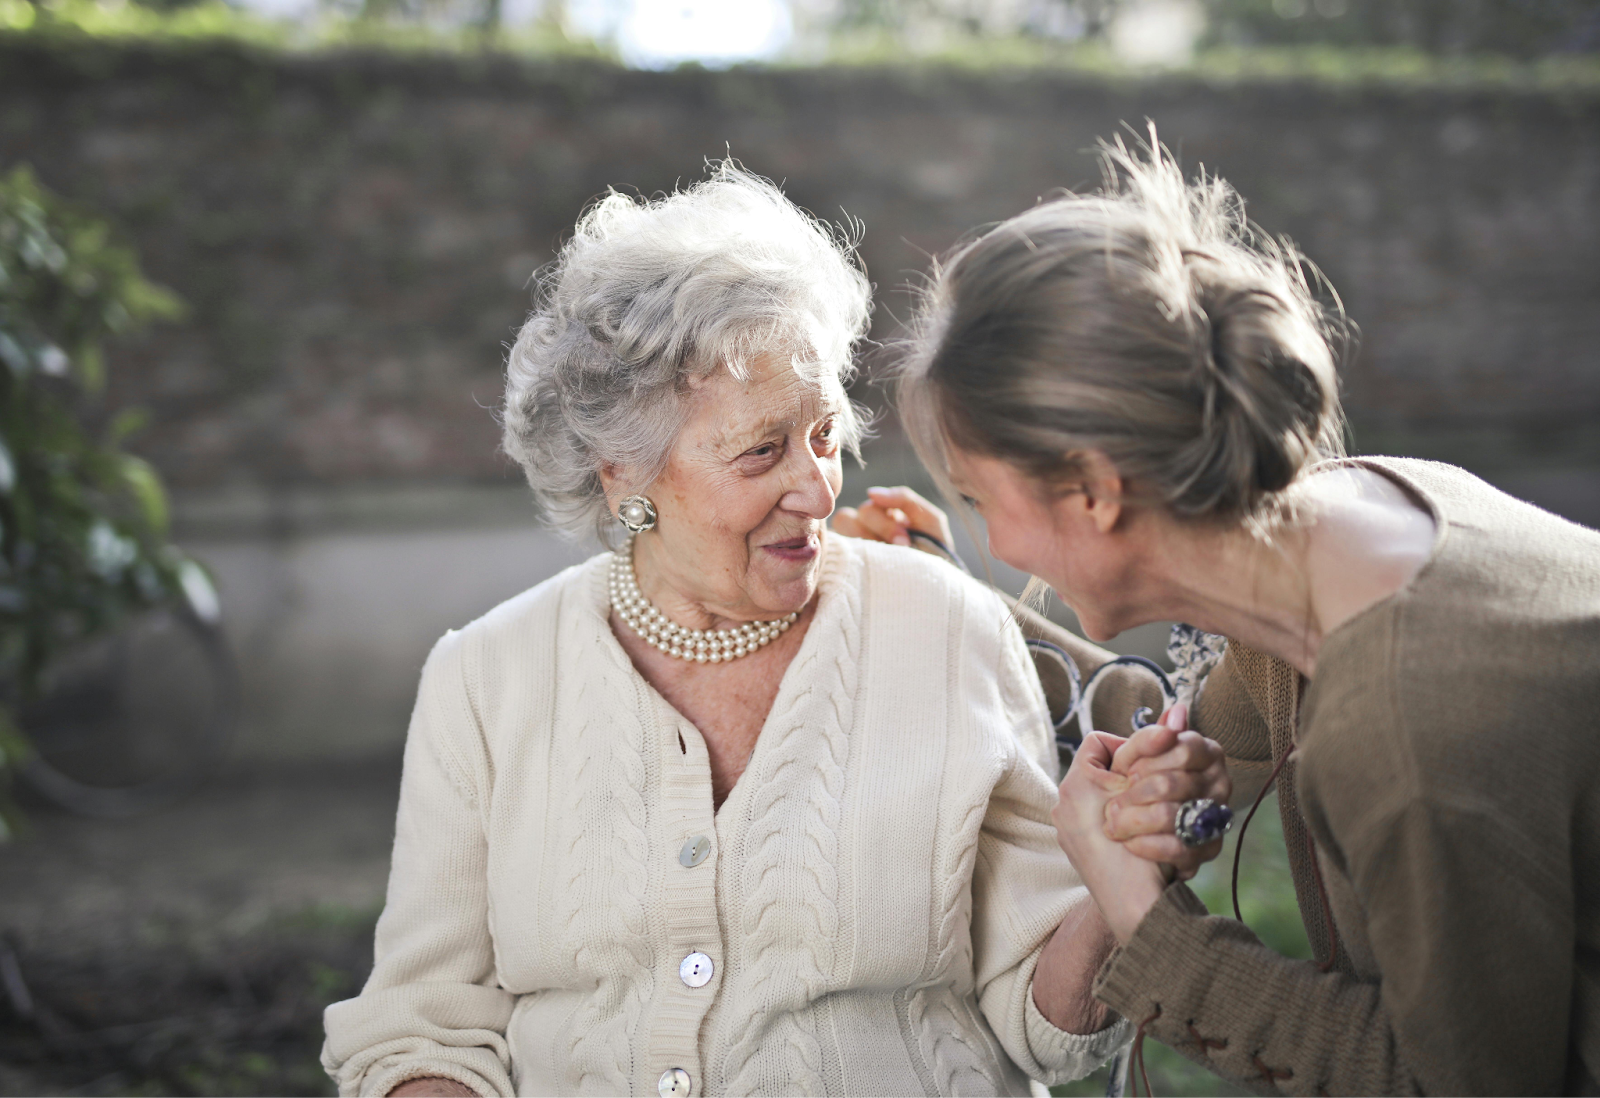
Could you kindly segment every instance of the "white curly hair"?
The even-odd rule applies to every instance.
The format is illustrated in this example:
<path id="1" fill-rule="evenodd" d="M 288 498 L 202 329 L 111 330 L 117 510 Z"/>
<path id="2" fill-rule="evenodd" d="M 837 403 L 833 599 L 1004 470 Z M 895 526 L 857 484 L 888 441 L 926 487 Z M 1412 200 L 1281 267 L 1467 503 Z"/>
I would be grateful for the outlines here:
<path id="1" fill-rule="evenodd" d="M 618 534 L 598 474 L 605 465 L 620 470 L 630 491 L 643 491 L 659 475 L 688 411 L 689 382 L 723 369 L 742 381 L 753 357 L 784 353 L 814 383 L 849 384 L 856 345 L 867 333 L 872 291 L 856 251 L 860 226 L 839 227 L 817 220 L 791 203 L 773 183 L 728 160 L 708 164 L 708 178 L 678 192 L 646 201 L 610 191 L 585 212 L 557 259 L 537 275 L 536 305 L 509 352 L 503 420 L 502 449 L 521 465 L 548 521 L 571 538 L 593 534 L 613 545 Z M 868 422 L 862 410 L 846 399 L 838 424 L 843 447 L 856 454 Z"/>

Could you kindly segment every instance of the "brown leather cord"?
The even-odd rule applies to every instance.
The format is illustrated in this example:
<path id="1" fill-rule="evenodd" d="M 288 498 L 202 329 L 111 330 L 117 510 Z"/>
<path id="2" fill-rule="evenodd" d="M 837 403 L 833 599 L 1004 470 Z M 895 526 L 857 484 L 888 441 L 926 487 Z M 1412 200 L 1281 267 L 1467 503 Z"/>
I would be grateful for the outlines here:
<path id="1" fill-rule="evenodd" d="M 1276 764 L 1258 794 L 1250 810 L 1240 827 L 1236 843 L 1232 874 L 1232 887 L 1231 892 L 1234 915 L 1237 921 L 1243 922 L 1239 901 L 1239 882 L 1240 862 L 1245 834 L 1250 823 L 1263 801 L 1268 791 L 1274 788 L 1277 779 L 1283 768 L 1293 753 L 1291 749 Z"/>
<path id="2" fill-rule="evenodd" d="M 1338 945 L 1337 932 L 1321 871 L 1314 840 L 1307 831 L 1305 841 L 1327 935 L 1327 958 L 1316 963 L 1316 967 L 1323 973 L 1331 971 L 1336 961 Z M 1232 870 L 1231 899 L 1236 920 L 1243 923 L 1239 899 L 1239 879 L 1243 842 L 1247 828 L 1268 792 L 1275 788 L 1275 784 L 1284 767 L 1294 753 L 1291 749 L 1276 763 L 1267 780 L 1263 785 L 1239 830 Z"/>
<path id="3" fill-rule="evenodd" d="M 1229 1042 L 1228 1038 L 1214 1039 L 1205 1037 L 1199 1033 L 1192 1018 L 1186 1023 L 1186 1027 L 1191 1037 L 1202 1050 L 1206 1052 L 1214 1050 L 1218 1051 L 1227 1049 Z"/>
<path id="4" fill-rule="evenodd" d="M 1142 1078 L 1146 1098 L 1153 1098 L 1153 1090 L 1150 1083 L 1144 1060 L 1144 1042 L 1147 1027 L 1161 1016 L 1162 1011 L 1159 1004 L 1155 1004 L 1155 1011 L 1137 1026 L 1129 1058 L 1129 1084 L 1130 1098 L 1138 1098 L 1138 1081 Z"/>
<path id="5" fill-rule="evenodd" d="M 1274 1069 L 1265 1064 L 1260 1058 L 1259 1053 L 1251 1055 L 1252 1063 L 1260 1073 L 1262 1078 L 1270 1084 L 1275 1086 L 1278 1082 L 1290 1080 L 1294 1077 L 1293 1069 Z"/>

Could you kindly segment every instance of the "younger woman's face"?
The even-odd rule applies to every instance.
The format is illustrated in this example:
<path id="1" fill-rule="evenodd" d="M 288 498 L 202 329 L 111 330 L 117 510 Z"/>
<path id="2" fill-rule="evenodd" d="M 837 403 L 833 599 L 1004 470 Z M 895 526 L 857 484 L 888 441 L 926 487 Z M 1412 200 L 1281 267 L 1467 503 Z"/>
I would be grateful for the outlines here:
<path id="1" fill-rule="evenodd" d="M 1129 599 L 1134 590 L 1131 555 L 1119 528 L 1121 505 L 1096 496 L 1083 486 L 1043 486 L 1008 461 L 951 448 L 949 454 L 952 484 L 985 521 L 990 554 L 1013 567 L 1044 580 L 1078 616 L 1085 634 L 1092 640 L 1108 640 L 1140 621 L 1129 620 L 1136 612 Z"/>

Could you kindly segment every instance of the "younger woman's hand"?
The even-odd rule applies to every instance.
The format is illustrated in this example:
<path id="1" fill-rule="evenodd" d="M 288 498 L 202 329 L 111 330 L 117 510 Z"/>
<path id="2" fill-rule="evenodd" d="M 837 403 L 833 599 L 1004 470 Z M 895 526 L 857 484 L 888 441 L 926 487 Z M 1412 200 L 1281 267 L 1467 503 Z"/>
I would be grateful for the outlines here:
<path id="1" fill-rule="evenodd" d="M 842 507 L 837 510 L 833 522 L 834 531 L 845 535 L 905 546 L 914 545 L 909 533 L 914 530 L 936 537 L 946 547 L 953 548 L 950 526 L 945 512 L 908 487 L 873 487 L 868 489 L 869 499 L 858 508 Z"/>
<path id="2" fill-rule="evenodd" d="M 1203 864 L 1222 852 L 1222 838 L 1200 847 L 1186 847 L 1174 832 L 1178 810 L 1186 801 L 1209 798 L 1225 805 L 1231 794 L 1231 784 L 1220 745 L 1187 728 L 1188 714 L 1186 706 L 1175 705 L 1155 724 L 1144 727 L 1117 747 L 1110 770 L 1126 778 L 1127 786 L 1108 800 L 1104 825 L 1108 837 L 1123 844 L 1131 852 L 1150 861 L 1172 866 L 1179 879 L 1190 879 Z"/>
<path id="3" fill-rule="evenodd" d="M 1125 740 L 1097 730 L 1086 735 L 1060 787 L 1059 799 L 1051 814 L 1060 844 L 1092 894 L 1108 927 L 1120 943 L 1126 943 L 1166 885 L 1163 872 L 1154 862 L 1140 857 L 1107 835 L 1105 820 L 1108 801 L 1128 788 L 1129 778 L 1112 770 L 1112 759 Z"/>

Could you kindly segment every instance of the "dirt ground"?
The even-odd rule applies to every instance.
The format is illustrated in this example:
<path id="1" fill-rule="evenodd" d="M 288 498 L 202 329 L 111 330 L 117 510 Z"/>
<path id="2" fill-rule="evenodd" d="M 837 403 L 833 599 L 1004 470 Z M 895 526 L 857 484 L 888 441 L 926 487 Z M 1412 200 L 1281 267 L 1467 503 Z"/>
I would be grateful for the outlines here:
<path id="1" fill-rule="evenodd" d="M 398 760 L 283 767 L 222 777 L 183 804 L 130 821 L 92 821 L 29 804 L 32 832 L 0 851 L 0 1094 L 313 1094 L 333 1092 L 317 1063 L 323 1005 L 355 992 L 371 964 L 370 930 L 382 901 L 398 786 Z"/>
<path id="2" fill-rule="evenodd" d="M 148 817 L 118 822 L 82 820 L 34 805 L 32 835 L 0 848 L 0 1095 L 290 1095 L 334 1093 L 318 1062 L 323 1007 L 357 992 L 371 965 L 371 934 L 385 886 L 399 775 L 397 759 L 256 771 L 220 779 L 187 802 Z M 1286 956 L 1310 955 L 1297 916 L 1275 811 L 1254 826 L 1240 890 L 1247 921 Z M 1242 1093 L 1165 1048 L 1151 1046 L 1148 1065 L 1158 1093 L 1216 1095 Z M 1233 836 L 1227 852 L 1195 884 L 1213 910 L 1224 911 Z M 1105 1093 L 1105 1070 L 1055 1093 L 1089 1095 Z"/>

